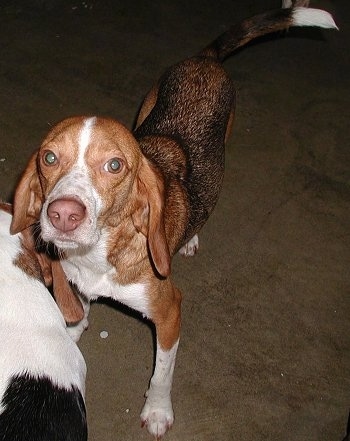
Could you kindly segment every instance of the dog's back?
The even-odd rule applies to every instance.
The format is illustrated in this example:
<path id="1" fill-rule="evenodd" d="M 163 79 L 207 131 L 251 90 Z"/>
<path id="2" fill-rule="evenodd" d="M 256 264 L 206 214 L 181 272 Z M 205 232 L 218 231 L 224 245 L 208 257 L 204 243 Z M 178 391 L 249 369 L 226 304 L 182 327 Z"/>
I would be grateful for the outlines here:
<path id="1" fill-rule="evenodd" d="M 224 170 L 224 146 L 227 127 L 231 112 L 234 106 L 235 92 L 231 80 L 221 66 L 219 61 L 200 56 L 188 59 L 174 66 L 163 75 L 159 86 L 157 104 L 143 124 L 136 130 L 135 134 L 146 157 L 155 163 L 161 169 L 165 170 L 165 175 L 181 180 L 185 186 L 188 199 L 188 219 L 186 223 L 185 239 L 190 238 L 203 224 L 209 216 L 219 195 L 221 189 Z M 186 164 L 183 168 L 173 167 L 180 162 L 176 156 L 180 145 L 182 149 L 182 155 L 186 156 L 180 163 Z M 161 138 L 171 139 L 175 143 L 159 142 Z"/>
<path id="2" fill-rule="evenodd" d="M 38 278 L 39 268 L 34 260 L 26 254 L 21 242 L 21 234 L 10 236 L 9 229 L 12 218 L 10 214 L 0 209 L 0 372 L 0 441 L 41 441 L 58 440 L 82 441 L 87 439 L 87 434 L 84 399 L 86 367 L 83 357 L 76 345 L 67 333 L 64 319 L 50 293 Z"/>
<path id="3" fill-rule="evenodd" d="M 267 34 L 287 29 L 292 26 L 315 26 L 329 28 L 337 28 L 330 14 L 322 10 L 297 7 L 289 9 L 278 9 L 255 16 L 233 26 L 207 46 L 196 56 L 185 60 L 168 69 L 148 95 L 141 109 L 134 134 L 145 156 L 159 168 L 167 179 L 177 180 L 184 190 L 188 201 L 187 206 L 188 216 L 185 233 L 179 246 L 188 241 L 203 225 L 209 216 L 215 205 L 221 189 L 224 171 L 224 144 L 230 133 L 233 121 L 235 100 L 235 90 L 231 80 L 222 67 L 222 62 L 235 51 L 254 39 Z M 177 201 L 167 201 L 173 207 Z M 180 147 L 185 158 L 178 152 Z M 181 161 L 187 165 L 180 168 Z M 181 206 L 175 211 L 180 212 Z"/>

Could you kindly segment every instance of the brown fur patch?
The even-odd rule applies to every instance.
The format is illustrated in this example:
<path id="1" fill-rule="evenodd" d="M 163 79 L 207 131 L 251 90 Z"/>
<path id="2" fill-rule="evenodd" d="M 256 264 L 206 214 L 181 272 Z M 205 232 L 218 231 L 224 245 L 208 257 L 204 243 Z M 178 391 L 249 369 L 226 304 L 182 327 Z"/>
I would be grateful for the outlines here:
<path id="1" fill-rule="evenodd" d="M 157 332 L 157 336 L 160 346 L 165 350 L 171 349 L 178 339 L 180 334 L 181 318 L 181 302 L 182 296 L 180 290 L 176 288 L 169 278 L 165 280 L 160 280 L 150 288 L 150 295 L 152 314 L 152 319 L 156 326 Z"/>
<path id="2" fill-rule="evenodd" d="M 17 266 L 30 277 L 40 280 L 44 283 L 44 278 L 41 269 L 41 267 L 36 256 L 34 249 L 30 249 L 24 245 L 22 238 L 22 251 L 17 257 L 14 263 Z"/>
<path id="3" fill-rule="evenodd" d="M 12 206 L 11 204 L 5 202 L 1 202 L 0 200 L 0 210 L 4 211 L 10 214 L 12 214 L 13 213 Z"/>

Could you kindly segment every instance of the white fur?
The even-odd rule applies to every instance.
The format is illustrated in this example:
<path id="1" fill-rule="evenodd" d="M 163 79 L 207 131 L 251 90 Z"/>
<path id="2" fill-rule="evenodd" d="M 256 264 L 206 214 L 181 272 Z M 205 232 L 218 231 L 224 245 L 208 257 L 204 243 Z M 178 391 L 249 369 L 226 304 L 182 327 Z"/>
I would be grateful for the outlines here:
<path id="1" fill-rule="evenodd" d="M 92 117 L 87 119 L 84 121 L 83 127 L 80 133 L 79 142 L 79 152 L 78 159 L 77 163 L 78 167 L 84 168 L 86 167 L 85 162 L 85 154 L 90 142 L 91 135 L 92 131 L 92 129 L 96 121 L 96 117 Z"/>
<path id="2" fill-rule="evenodd" d="M 150 382 L 150 386 L 146 394 L 146 401 L 141 413 L 141 420 L 145 423 L 150 434 L 158 438 L 164 435 L 168 429 L 172 426 L 174 419 L 173 410 L 171 400 L 171 390 L 176 357 L 179 341 L 177 341 L 169 351 L 162 350 L 157 340 L 157 346 L 155 370 Z"/>
<path id="3" fill-rule="evenodd" d="M 328 12 L 318 9 L 300 7 L 296 7 L 293 11 L 293 26 L 315 26 L 323 28 L 331 28 L 338 29 L 332 17 Z"/>
<path id="4" fill-rule="evenodd" d="M 187 257 L 194 256 L 197 252 L 199 248 L 199 239 L 197 234 L 196 234 L 182 247 L 180 248 L 179 253 L 179 254 L 184 256 Z"/>
<path id="5" fill-rule="evenodd" d="M 97 219 L 97 215 L 101 206 L 101 200 L 91 184 L 88 172 L 82 168 L 77 167 L 73 167 L 71 171 L 65 175 L 58 181 L 50 195 L 43 205 L 40 221 L 42 230 L 42 239 L 48 242 L 55 242 L 56 245 L 62 248 L 76 248 L 79 246 L 89 246 L 98 241 L 99 237 L 98 229 L 96 227 Z M 86 218 L 82 224 L 76 229 L 72 231 L 63 233 L 54 228 L 47 214 L 47 210 L 50 203 L 54 200 L 71 196 L 78 196 L 86 207 Z"/>
<path id="6" fill-rule="evenodd" d="M 107 244 L 108 236 L 106 232 L 102 232 L 99 241 L 81 254 L 78 250 L 68 250 L 65 252 L 67 259 L 61 261 L 64 270 L 68 279 L 75 283 L 79 288 L 81 292 L 91 300 L 100 297 L 109 297 L 122 303 L 140 312 L 145 316 L 149 316 L 150 312 L 148 300 L 146 293 L 146 285 L 141 283 L 135 283 L 127 285 L 121 285 L 117 283 L 115 279 L 118 269 L 111 265 L 107 260 Z"/>
<path id="7" fill-rule="evenodd" d="M 41 282 L 29 276 L 12 263 L 21 251 L 20 235 L 11 236 L 9 232 L 11 217 L 8 213 L 0 211 L 0 363 L 0 400 L 5 390 L 11 377 L 27 372 L 34 376 L 44 375 L 50 378 L 54 385 L 70 390 L 73 385 L 79 388 L 84 396 L 86 368 L 84 359 L 77 346 L 68 335 L 64 319 L 50 293 Z"/>

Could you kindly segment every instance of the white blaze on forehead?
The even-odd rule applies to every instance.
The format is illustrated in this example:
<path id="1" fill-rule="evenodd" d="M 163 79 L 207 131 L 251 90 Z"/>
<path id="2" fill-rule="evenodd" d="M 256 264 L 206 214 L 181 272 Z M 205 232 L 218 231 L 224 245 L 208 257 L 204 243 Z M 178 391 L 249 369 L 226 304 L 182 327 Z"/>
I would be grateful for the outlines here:
<path id="1" fill-rule="evenodd" d="M 85 120 L 79 137 L 79 152 L 78 156 L 77 165 L 82 167 L 86 164 L 85 163 L 84 159 L 85 153 L 89 145 L 92 131 L 92 129 L 96 121 L 96 117 L 92 117 Z"/>

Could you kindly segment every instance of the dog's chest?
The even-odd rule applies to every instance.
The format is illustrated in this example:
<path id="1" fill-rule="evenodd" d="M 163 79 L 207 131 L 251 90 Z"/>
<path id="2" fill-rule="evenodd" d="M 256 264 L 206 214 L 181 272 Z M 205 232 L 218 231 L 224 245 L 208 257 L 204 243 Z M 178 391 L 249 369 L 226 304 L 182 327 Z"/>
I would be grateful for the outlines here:
<path id="1" fill-rule="evenodd" d="M 93 247 L 86 253 L 82 255 L 70 253 L 67 259 L 62 261 L 62 265 L 68 279 L 77 286 L 82 293 L 91 300 L 101 297 L 108 297 L 118 301 L 140 312 L 146 316 L 149 316 L 149 303 L 147 293 L 146 284 L 142 283 L 133 283 L 122 285 L 117 282 L 117 269 L 110 264 L 107 260 L 102 240 L 97 245 Z"/>

